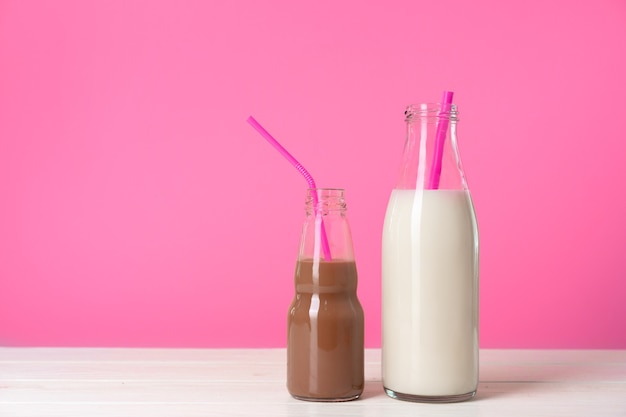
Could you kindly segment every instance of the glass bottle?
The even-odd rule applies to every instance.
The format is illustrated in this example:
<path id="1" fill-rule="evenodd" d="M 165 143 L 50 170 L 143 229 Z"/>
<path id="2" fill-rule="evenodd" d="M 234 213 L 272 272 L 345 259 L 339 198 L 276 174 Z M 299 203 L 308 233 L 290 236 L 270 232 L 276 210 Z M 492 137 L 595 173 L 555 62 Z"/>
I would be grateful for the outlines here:
<path id="1" fill-rule="evenodd" d="M 407 133 L 398 181 L 390 196 L 383 229 L 382 252 L 382 374 L 384 390 L 391 397 L 411 401 L 434 402 L 454 402 L 472 398 L 477 390 L 479 341 L 478 313 L 479 309 L 479 244 L 476 217 L 459 156 L 457 144 L 457 106 L 432 104 L 409 105 L 405 112 Z M 441 161 L 439 174 L 437 158 Z"/>
<path id="2" fill-rule="evenodd" d="M 287 388 L 291 395 L 297 399 L 315 401 L 344 401 L 356 399 L 361 395 L 364 385 L 364 313 L 357 296 L 357 273 L 349 225 L 346 216 L 346 207 L 343 189 L 317 189 L 308 189 L 306 203 L 306 218 L 303 226 L 295 272 L 295 295 L 288 311 L 287 374 Z"/>

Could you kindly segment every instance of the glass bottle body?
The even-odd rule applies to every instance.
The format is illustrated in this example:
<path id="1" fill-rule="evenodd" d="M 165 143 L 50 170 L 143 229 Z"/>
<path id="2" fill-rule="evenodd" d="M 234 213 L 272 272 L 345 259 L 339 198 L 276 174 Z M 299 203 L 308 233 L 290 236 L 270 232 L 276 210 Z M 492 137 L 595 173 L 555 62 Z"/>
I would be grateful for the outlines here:
<path id="1" fill-rule="evenodd" d="M 345 214 L 345 203 L 343 199 L 343 190 L 331 189 L 309 189 L 307 200 L 307 216 L 303 226 L 299 252 L 294 276 L 295 294 L 288 313 L 287 374 L 287 387 L 291 395 L 298 399 L 314 401 L 345 401 L 358 398 L 363 391 L 364 379 L 364 316 L 362 307 L 357 297 L 357 273 L 349 227 Z M 322 251 L 322 233 L 329 243 L 330 257 Z M 315 208 L 313 193 L 317 194 L 319 202 Z"/>
<path id="2" fill-rule="evenodd" d="M 457 145 L 456 130 L 457 121 L 456 105 L 446 113 L 437 104 L 410 105 L 406 112 L 407 134 L 399 179 L 390 196 L 383 229 L 382 254 L 382 355 L 383 384 L 388 396 L 411 401 L 442 402 L 461 401 L 475 396 L 478 380 L 478 232 L 475 213 L 460 161 Z M 446 126 L 441 156 L 441 172 L 438 181 L 432 181 L 436 165 L 433 161 L 437 156 L 437 129 L 443 120 Z"/>

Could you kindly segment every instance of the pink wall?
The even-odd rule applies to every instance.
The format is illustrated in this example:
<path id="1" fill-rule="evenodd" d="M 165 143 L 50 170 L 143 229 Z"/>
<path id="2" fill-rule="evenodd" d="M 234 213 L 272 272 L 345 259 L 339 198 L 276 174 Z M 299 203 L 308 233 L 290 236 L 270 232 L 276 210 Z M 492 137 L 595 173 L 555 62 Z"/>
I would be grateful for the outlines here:
<path id="1" fill-rule="evenodd" d="M 502 2 L 497 0 L 455 1 L 212 1 L 4 1 L 0 3 L 0 345 L 176 346 L 284 346 L 286 313 L 292 293 L 292 277 L 303 212 L 306 182 L 244 122 L 251 113 L 311 170 L 320 186 L 345 187 L 360 276 L 359 294 L 366 312 L 367 346 L 380 345 L 380 247 L 382 220 L 404 140 L 403 106 L 417 101 L 438 101 L 442 89 L 452 89 L 461 111 L 460 136 L 462 155 L 478 213 L 481 235 L 481 343 L 483 347 L 626 348 L 626 142 L 623 123 L 626 112 L 626 4 L 623 0 Z"/>

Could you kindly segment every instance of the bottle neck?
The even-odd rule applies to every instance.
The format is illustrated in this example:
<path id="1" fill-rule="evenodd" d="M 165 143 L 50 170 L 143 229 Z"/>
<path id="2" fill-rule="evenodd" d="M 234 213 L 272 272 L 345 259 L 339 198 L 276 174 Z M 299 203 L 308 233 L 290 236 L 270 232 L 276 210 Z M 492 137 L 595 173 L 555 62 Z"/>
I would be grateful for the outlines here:
<path id="1" fill-rule="evenodd" d="M 346 205 L 343 189 L 318 189 L 308 189 L 306 200 L 306 217 L 303 225 L 299 253 L 299 260 L 311 259 L 315 260 L 354 261 L 354 254 L 352 245 L 351 234 L 346 213 Z"/>
<path id="2" fill-rule="evenodd" d="M 446 108 L 437 103 L 427 103 L 408 106 L 405 112 L 405 121 L 407 126 L 405 146 L 396 188 L 401 189 L 445 189 L 462 190 L 467 189 L 460 161 L 457 145 L 457 131 L 458 113 L 457 106 L 453 104 Z"/>
<path id="3" fill-rule="evenodd" d="M 305 204 L 305 208 L 307 216 L 313 216 L 317 213 L 325 216 L 333 214 L 336 215 L 344 215 L 346 210 L 346 206 L 343 189 L 318 188 L 314 189 L 308 189 Z"/>

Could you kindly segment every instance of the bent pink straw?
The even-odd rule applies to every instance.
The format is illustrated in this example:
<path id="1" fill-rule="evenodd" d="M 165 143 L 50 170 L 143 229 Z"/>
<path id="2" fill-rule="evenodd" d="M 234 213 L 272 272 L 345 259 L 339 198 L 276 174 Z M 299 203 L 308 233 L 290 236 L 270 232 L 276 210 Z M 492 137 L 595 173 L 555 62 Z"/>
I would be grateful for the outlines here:
<path id="1" fill-rule="evenodd" d="M 428 189 L 438 189 L 439 187 L 442 165 L 443 151 L 449 123 L 449 115 L 451 108 L 453 92 L 448 91 L 444 91 L 441 103 L 441 107 L 436 130 L 433 159 L 429 180 Z"/>
<path id="2" fill-rule="evenodd" d="M 314 190 L 313 197 L 316 213 L 318 213 L 318 199 L 315 181 L 306 169 L 268 132 L 250 115 L 246 121 L 253 127 L 283 156 L 303 175 L 310 188 Z M 331 257 L 330 249 L 322 218 L 321 231 L 321 240 L 323 253 L 325 260 L 330 261 Z"/>

